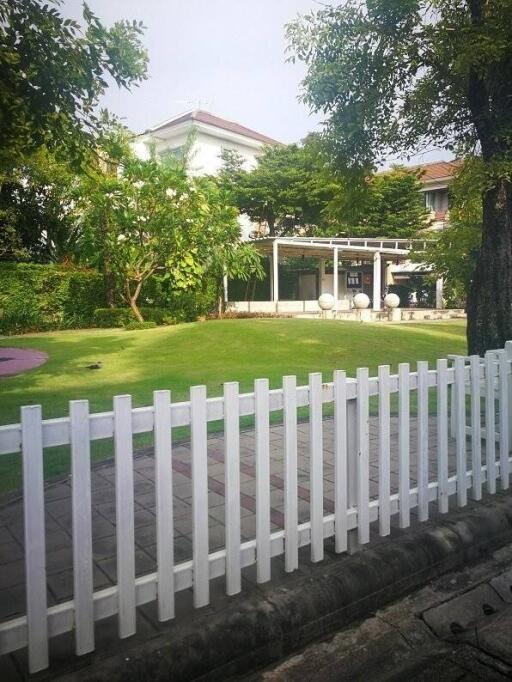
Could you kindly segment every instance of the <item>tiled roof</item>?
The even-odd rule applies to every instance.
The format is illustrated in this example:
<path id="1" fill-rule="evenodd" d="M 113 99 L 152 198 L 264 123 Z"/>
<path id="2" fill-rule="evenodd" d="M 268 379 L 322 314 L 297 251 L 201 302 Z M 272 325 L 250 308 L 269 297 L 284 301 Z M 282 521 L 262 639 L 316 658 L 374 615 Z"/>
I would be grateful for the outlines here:
<path id="1" fill-rule="evenodd" d="M 462 159 L 457 159 L 450 161 L 441 161 L 410 167 L 413 170 L 422 170 L 421 180 L 426 181 L 433 181 L 453 176 L 462 163 Z"/>
<path id="2" fill-rule="evenodd" d="M 150 132 L 154 132 L 174 126 L 187 121 L 195 121 L 235 133 L 268 144 L 280 144 L 279 142 L 267 136 L 257 132 L 239 124 L 222 118 L 203 110 L 197 110 L 188 112 L 162 124 L 150 129 Z"/>

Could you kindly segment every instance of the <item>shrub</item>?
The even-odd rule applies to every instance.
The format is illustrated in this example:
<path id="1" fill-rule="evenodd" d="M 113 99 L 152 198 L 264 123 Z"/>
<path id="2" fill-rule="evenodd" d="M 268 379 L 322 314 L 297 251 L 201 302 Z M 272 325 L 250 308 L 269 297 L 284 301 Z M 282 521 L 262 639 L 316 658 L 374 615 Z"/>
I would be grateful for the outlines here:
<path id="1" fill-rule="evenodd" d="M 94 310 L 105 301 L 103 278 L 98 272 L 89 269 L 27 263 L 6 263 L 0 263 L 0 332 L 6 334 L 15 334 L 24 332 L 87 327 L 93 325 Z"/>
<path id="2" fill-rule="evenodd" d="M 136 320 L 125 325 L 124 328 L 126 331 L 130 331 L 148 329 L 157 328 L 157 323 L 153 321 L 148 321 L 140 322 Z"/>
<path id="3" fill-rule="evenodd" d="M 99 308 L 94 311 L 94 325 L 101 328 L 118 327 L 123 327 L 132 322 L 137 321 L 134 317 L 133 313 L 129 307 L 104 308 Z M 172 319 L 169 315 L 169 311 L 159 308 L 153 308 L 142 306 L 140 311 L 145 321 L 150 321 L 154 322 L 158 325 L 172 323 L 168 320 Z"/>

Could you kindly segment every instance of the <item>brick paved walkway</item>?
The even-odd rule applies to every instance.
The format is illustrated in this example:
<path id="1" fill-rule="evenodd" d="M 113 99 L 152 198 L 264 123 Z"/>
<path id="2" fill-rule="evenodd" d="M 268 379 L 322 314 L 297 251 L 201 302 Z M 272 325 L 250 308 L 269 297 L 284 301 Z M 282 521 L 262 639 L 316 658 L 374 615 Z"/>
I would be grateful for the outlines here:
<path id="1" fill-rule="evenodd" d="M 49 605 L 72 598 L 71 486 L 68 478 L 47 484 L 45 493 L 46 505 L 47 584 Z M 25 613 L 23 546 L 23 511 L 21 498 L 3 504 L 0 498 L 0 620 Z M 115 506 L 114 465 L 110 460 L 93 468 L 92 476 L 94 579 L 96 590 L 116 582 Z M 154 571 L 156 554 L 155 531 L 154 459 L 149 449 L 136 454 L 134 463 L 136 568 L 137 575 Z M 181 443 L 173 449 L 175 534 L 175 562 L 191 559 L 192 554 L 191 531 L 191 484 L 190 443 Z M 224 547 L 224 453 L 223 434 L 217 434 L 208 438 L 210 551 Z M 243 540 L 255 538 L 255 480 L 254 431 L 242 431 L 240 442 L 241 468 L 241 531 Z M 271 514 L 272 530 L 283 528 L 283 426 L 277 425 L 270 428 L 271 456 Z M 298 471 L 299 522 L 309 519 L 309 424 L 303 423 L 298 426 Z M 324 508 L 326 513 L 333 511 L 334 470 L 333 465 L 333 423 L 330 418 L 323 421 L 324 449 Z M 370 418 L 370 495 L 376 498 L 378 489 L 377 419 Z M 398 492 L 397 440 L 397 420 L 392 418 L 391 453 L 391 493 Z M 435 420 L 430 420 L 429 473 L 431 480 L 436 480 L 436 455 Z M 415 485 L 416 424 L 411 420 L 411 485 Z M 454 443 L 450 442 L 449 474 L 455 474 Z"/>

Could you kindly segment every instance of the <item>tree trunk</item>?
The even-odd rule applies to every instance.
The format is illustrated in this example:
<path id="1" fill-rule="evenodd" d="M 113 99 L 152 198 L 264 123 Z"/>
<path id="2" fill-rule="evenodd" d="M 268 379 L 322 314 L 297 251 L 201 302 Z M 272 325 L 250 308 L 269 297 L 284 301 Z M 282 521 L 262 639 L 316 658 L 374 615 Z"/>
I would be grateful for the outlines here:
<path id="1" fill-rule="evenodd" d="M 133 313 L 138 322 L 144 322 L 144 319 L 138 307 L 137 302 L 142 286 L 142 282 L 138 282 L 135 289 L 134 293 L 132 295 L 129 282 L 128 281 L 125 285 L 126 298 Z"/>
<path id="2" fill-rule="evenodd" d="M 501 179 L 494 188 L 486 192 L 483 201 L 483 226 L 482 243 L 468 297 L 467 312 L 468 316 L 467 335 L 469 353 L 483 355 L 486 350 L 502 348 L 507 340 L 512 340 L 512 183 Z"/>
<path id="3" fill-rule="evenodd" d="M 104 281 L 105 291 L 107 306 L 111 308 L 115 307 L 114 284 L 114 275 L 110 269 L 110 265 L 108 261 L 104 259 L 103 264 L 103 277 Z"/>

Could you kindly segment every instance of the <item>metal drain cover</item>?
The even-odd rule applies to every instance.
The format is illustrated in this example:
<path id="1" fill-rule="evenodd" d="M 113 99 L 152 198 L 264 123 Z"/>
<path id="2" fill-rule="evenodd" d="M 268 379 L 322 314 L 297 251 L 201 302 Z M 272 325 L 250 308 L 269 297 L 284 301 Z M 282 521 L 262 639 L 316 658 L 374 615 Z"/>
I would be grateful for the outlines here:
<path id="1" fill-rule="evenodd" d="M 434 633 L 442 639 L 450 639 L 457 638 L 468 639 L 476 636 L 476 629 L 481 625 L 491 616 L 502 610 L 506 604 L 488 583 L 477 587 L 460 596 L 453 599 L 441 605 L 426 611 L 422 614 L 424 620 Z"/>

